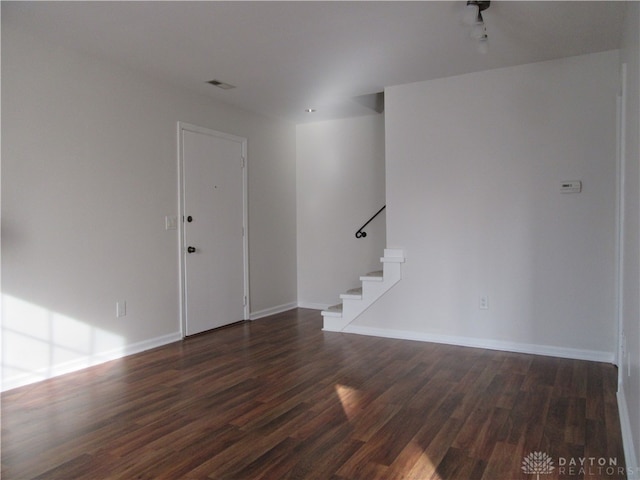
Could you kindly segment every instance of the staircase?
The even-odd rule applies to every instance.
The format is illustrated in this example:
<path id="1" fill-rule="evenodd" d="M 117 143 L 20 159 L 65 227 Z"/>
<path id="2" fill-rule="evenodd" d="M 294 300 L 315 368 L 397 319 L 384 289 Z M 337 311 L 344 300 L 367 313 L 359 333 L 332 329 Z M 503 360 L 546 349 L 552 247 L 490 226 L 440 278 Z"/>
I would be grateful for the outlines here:
<path id="1" fill-rule="evenodd" d="M 372 272 L 360 277 L 361 287 L 352 289 L 340 295 L 342 303 L 333 306 L 321 312 L 324 319 L 323 330 L 328 331 L 340 332 L 360 315 L 401 279 L 401 265 L 405 260 L 402 249 L 384 249 L 384 256 L 380 260 L 383 266 L 382 270 Z"/>

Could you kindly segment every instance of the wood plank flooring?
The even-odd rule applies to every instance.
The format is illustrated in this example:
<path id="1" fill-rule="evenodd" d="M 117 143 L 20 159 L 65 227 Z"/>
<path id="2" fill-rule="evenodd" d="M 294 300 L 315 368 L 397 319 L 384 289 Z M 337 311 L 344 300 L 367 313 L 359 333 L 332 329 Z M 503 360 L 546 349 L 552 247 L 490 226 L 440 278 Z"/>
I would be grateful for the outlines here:
<path id="1" fill-rule="evenodd" d="M 299 309 L 252 322 L 238 324 L 146 352 L 2 394 L 2 479 L 334 479 L 490 480 L 537 479 L 523 470 L 523 457 L 534 451 L 549 454 L 556 468 L 539 479 L 624 479 L 624 461 L 616 399 L 616 368 L 607 364 L 326 332 L 322 332 L 319 311 Z M 611 469 L 569 470 L 569 462 L 591 457 L 618 461 L 613 475 Z M 567 463 L 563 470 L 559 464 L 562 456 Z"/>

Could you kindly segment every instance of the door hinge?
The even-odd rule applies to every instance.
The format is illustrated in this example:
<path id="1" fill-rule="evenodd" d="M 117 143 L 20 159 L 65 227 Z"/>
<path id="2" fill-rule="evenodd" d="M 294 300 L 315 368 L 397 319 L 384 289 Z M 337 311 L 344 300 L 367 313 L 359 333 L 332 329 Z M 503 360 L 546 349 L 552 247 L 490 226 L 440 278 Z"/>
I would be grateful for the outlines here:
<path id="1" fill-rule="evenodd" d="M 246 306 L 247 304 L 247 296 L 244 296 L 243 301 L 243 305 Z"/>
<path id="2" fill-rule="evenodd" d="M 245 168 L 246 166 L 246 159 L 243 155 L 241 158 L 241 168 Z"/>

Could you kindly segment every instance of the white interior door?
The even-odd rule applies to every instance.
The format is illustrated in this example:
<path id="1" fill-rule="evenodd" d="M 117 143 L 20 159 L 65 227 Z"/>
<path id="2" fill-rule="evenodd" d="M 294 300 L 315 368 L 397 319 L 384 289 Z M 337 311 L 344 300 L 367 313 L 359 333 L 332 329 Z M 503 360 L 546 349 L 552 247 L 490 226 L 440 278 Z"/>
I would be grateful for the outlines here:
<path id="1" fill-rule="evenodd" d="M 192 335 L 242 320 L 247 318 L 246 211 L 245 139 L 180 123 L 179 131 L 181 156 L 182 220 L 182 283 L 183 287 L 182 308 L 183 329 L 184 335 Z"/>

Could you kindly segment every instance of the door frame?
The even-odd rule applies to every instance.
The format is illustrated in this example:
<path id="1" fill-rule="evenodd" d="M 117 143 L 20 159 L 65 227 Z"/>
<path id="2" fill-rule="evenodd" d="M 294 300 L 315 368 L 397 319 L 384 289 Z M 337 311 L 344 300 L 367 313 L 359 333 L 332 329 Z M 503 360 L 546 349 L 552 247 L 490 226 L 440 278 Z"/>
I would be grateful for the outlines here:
<path id="1" fill-rule="evenodd" d="M 243 234 L 242 238 L 243 244 L 243 282 L 244 288 L 243 297 L 243 319 L 248 321 L 250 309 L 249 292 L 248 237 L 248 200 L 247 159 L 247 140 L 248 139 L 179 121 L 177 125 L 178 190 L 179 212 L 179 240 L 178 244 L 180 272 L 179 276 L 180 292 L 179 308 L 181 337 L 184 339 L 186 335 L 186 323 L 187 319 L 186 302 L 186 257 L 185 200 L 186 189 L 184 171 L 184 156 L 183 133 L 185 131 L 227 139 L 240 143 L 242 147 L 242 188 Z"/>
<path id="2" fill-rule="evenodd" d="M 626 165 L 626 129 L 627 117 L 626 110 L 627 88 L 627 63 L 622 63 L 620 70 L 620 89 L 617 99 L 616 164 L 616 240 L 615 253 L 616 257 L 615 274 L 615 305 L 616 327 L 616 350 L 614 363 L 618 366 L 618 392 L 622 388 L 624 381 L 626 349 L 626 342 L 624 328 L 624 276 L 625 272 L 624 263 L 625 210 L 625 189 L 626 181 L 625 177 Z"/>

